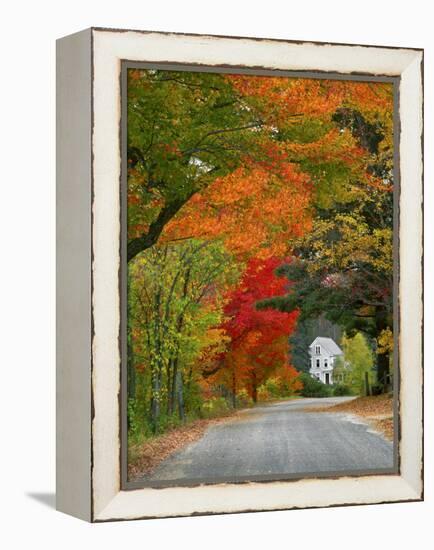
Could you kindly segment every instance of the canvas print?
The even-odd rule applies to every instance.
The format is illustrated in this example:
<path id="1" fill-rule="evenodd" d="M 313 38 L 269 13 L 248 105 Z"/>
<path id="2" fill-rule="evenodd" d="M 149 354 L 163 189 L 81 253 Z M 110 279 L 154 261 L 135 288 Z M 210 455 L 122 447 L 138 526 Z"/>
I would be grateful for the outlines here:
<path id="1" fill-rule="evenodd" d="M 127 348 L 123 366 L 126 373 L 127 463 L 128 481 L 146 486 L 254 480 L 269 480 L 328 475 L 361 475 L 396 471 L 397 364 L 394 274 L 398 259 L 394 253 L 395 142 L 394 121 L 394 85 L 385 78 L 374 81 L 316 76 L 306 77 L 137 67 L 126 70 L 126 158 L 127 276 L 126 320 Z"/>

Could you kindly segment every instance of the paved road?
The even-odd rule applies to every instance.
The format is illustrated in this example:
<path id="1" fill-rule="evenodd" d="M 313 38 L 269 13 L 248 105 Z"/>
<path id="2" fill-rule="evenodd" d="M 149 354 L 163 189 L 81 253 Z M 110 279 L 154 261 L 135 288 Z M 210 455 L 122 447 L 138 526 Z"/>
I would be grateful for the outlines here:
<path id="1" fill-rule="evenodd" d="M 359 419 L 343 413 L 305 412 L 303 408 L 341 402 L 349 398 L 338 398 L 290 400 L 243 411 L 238 418 L 210 427 L 201 439 L 165 460 L 146 481 L 184 479 L 208 479 L 293 474 L 303 474 L 317 472 L 331 472 L 393 468 L 393 445 Z"/>

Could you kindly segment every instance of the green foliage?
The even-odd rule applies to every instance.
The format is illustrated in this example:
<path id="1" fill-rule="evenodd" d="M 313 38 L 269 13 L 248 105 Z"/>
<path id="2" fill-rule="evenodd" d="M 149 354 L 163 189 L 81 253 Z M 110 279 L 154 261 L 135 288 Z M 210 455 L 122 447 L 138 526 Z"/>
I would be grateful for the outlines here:
<path id="1" fill-rule="evenodd" d="M 323 120 L 318 118 L 312 118 L 304 117 L 296 124 L 290 124 L 281 129 L 278 136 L 279 140 L 288 141 L 304 144 L 314 142 L 325 137 L 328 132 L 333 128 L 333 124 L 327 123 Z"/>
<path id="2" fill-rule="evenodd" d="M 335 383 L 340 384 L 345 382 L 346 376 L 347 371 L 345 366 L 345 362 L 342 356 L 339 356 L 334 359 L 333 370 L 333 379 Z"/>
<path id="3" fill-rule="evenodd" d="M 210 399 L 205 401 L 202 406 L 202 416 L 205 418 L 213 418 L 217 417 L 222 416 L 230 412 L 231 408 L 227 401 L 224 397 L 213 397 Z"/>
<path id="4" fill-rule="evenodd" d="M 253 401 L 246 389 L 244 389 L 244 388 L 237 392 L 236 399 L 236 407 L 239 408 L 243 408 L 252 407 L 253 405 Z"/>
<path id="5" fill-rule="evenodd" d="M 313 340 L 314 339 L 311 334 L 311 320 L 307 320 L 302 322 L 297 322 L 296 330 L 294 332 L 289 338 L 290 351 L 291 355 L 291 362 L 298 371 L 303 372 L 308 372 L 310 365 L 310 360 L 309 347 Z"/>
<path id="6" fill-rule="evenodd" d="M 343 198 L 348 196 L 347 190 L 347 184 L 351 174 L 351 170 L 346 163 L 339 162 L 315 163 L 305 160 L 300 163 L 302 170 L 310 174 L 313 179 L 316 183 L 316 192 L 315 196 L 316 206 L 321 209 L 328 209 L 336 205 L 336 203 L 341 202 Z"/>
<path id="7" fill-rule="evenodd" d="M 204 186 L 211 180 L 230 172 L 239 164 L 241 147 L 248 139 L 251 143 L 250 134 L 229 130 L 259 123 L 251 113 L 241 107 L 233 88 L 222 75 L 196 72 L 156 71 L 131 71 L 129 79 L 128 124 L 128 150 L 130 162 L 143 178 L 143 198 L 163 197 L 168 201 L 188 197 L 192 189 L 196 190 Z M 226 131 L 225 139 L 216 137 L 215 131 Z"/>
<path id="8" fill-rule="evenodd" d="M 333 386 L 333 395 L 336 396 L 349 396 L 353 395 L 353 392 L 350 386 L 345 384 L 337 384 Z"/>
<path id="9" fill-rule="evenodd" d="M 269 377 L 265 382 L 264 387 L 265 389 L 272 398 L 275 398 L 280 397 L 281 393 L 281 386 L 278 379 L 277 379 L 273 377 Z"/>
<path id="10" fill-rule="evenodd" d="M 193 239 L 188 242 L 154 246 L 129 263 L 129 328 L 136 375 L 137 396 L 141 404 L 140 416 L 153 426 L 153 432 L 159 432 L 169 426 L 176 411 L 182 421 L 189 412 L 196 414 L 201 405 L 198 393 L 194 367 L 197 361 L 205 355 L 208 348 L 213 347 L 216 352 L 224 346 L 224 339 L 218 331 L 210 332 L 211 328 L 219 325 L 222 317 L 222 309 L 211 304 L 218 302 L 219 292 L 223 292 L 226 285 L 237 280 L 238 268 L 219 242 L 201 242 Z"/>
<path id="11" fill-rule="evenodd" d="M 184 404 L 185 408 L 185 412 L 187 416 L 192 418 L 201 417 L 201 410 L 204 400 L 202 394 L 201 388 L 196 382 L 193 378 L 189 383 L 184 386 L 183 390 Z"/>
<path id="12" fill-rule="evenodd" d="M 258 389 L 258 401 L 266 401 L 286 397 L 292 394 L 288 393 L 278 379 L 274 377 L 269 377 Z"/>
<path id="13" fill-rule="evenodd" d="M 342 339 L 342 347 L 344 352 L 345 364 L 345 384 L 350 386 L 353 392 L 360 395 L 366 394 L 365 379 L 367 373 L 370 386 L 374 381 L 374 377 L 373 366 L 374 364 L 372 351 L 366 339 L 361 333 L 357 333 L 354 337 L 350 338 L 344 335 Z"/>
<path id="14" fill-rule="evenodd" d="M 224 75 L 210 73 L 149 70 L 130 70 L 128 82 L 128 154 L 129 164 L 128 191 L 130 200 L 128 216 L 129 234 L 128 259 L 156 243 L 165 225 L 195 193 L 205 188 L 217 178 L 230 173 L 243 164 L 246 154 L 256 157 L 260 156 L 261 134 L 271 130 L 262 130 L 262 123 L 254 109 L 241 99 L 239 94 Z"/>
<path id="15" fill-rule="evenodd" d="M 128 423 L 129 434 L 133 437 L 137 437 L 140 432 L 142 427 L 140 421 L 137 409 L 137 403 L 136 399 L 132 399 L 130 398 L 127 405 Z"/>
<path id="16" fill-rule="evenodd" d="M 301 373 L 300 377 L 303 384 L 303 388 L 301 391 L 301 395 L 304 397 L 331 397 L 333 394 L 333 388 L 331 385 L 327 385 L 318 380 L 307 373 Z"/>
<path id="17" fill-rule="evenodd" d="M 177 414 L 162 414 L 159 418 L 159 433 L 163 433 L 170 430 L 175 428 L 182 424 L 182 422 Z"/>

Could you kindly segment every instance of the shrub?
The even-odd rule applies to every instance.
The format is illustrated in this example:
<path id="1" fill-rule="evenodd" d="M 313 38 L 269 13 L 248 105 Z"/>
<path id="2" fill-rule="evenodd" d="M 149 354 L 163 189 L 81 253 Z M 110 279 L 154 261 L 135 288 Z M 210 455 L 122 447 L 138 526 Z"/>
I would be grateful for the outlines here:
<path id="1" fill-rule="evenodd" d="M 263 402 L 264 401 L 269 401 L 271 398 L 270 392 L 268 390 L 265 385 L 261 385 L 258 389 L 257 396 L 259 401 Z"/>
<path id="2" fill-rule="evenodd" d="M 336 396 L 348 396 L 353 394 L 351 387 L 347 385 L 343 384 L 338 384 L 334 386 L 333 391 L 333 395 Z"/>
<path id="3" fill-rule="evenodd" d="M 137 412 L 136 400 L 130 398 L 127 405 L 128 411 L 128 426 L 129 432 L 133 437 L 139 435 L 140 429 L 139 418 Z"/>
<path id="4" fill-rule="evenodd" d="M 329 397 L 333 395 L 333 387 L 329 385 L 324 384 L 317 379 L 312 377 L 307 373 L 301 373 L 300 378 L 303 384 L 303 388 L 301 391 L 301 395 L 304 397 Z"/>
<path id="5" fill-rule="evenodd" d="M 258 397 L 258 401 L 267 401 L 281 397 L 282 397 L 282 387 L 281 380 L 274 378 L 268 378 L 262 385 L 258 387 L 257 395 Z"/>
<path id="6" fill-rule="evenodd" d="M 303 387 L 303 383 L 300 377 L 300 372 L 295 369 L 292 365 L 286 365 L 280 372 L 280 387 L 281 395 L 285 397 L 292 396 L 299 394 Z"/>
<path id="7" fill-rule="evenodd" d="M 201 408 L 203 404 L 203 400 L 202 393 L 200 386 L 196 382 L 188 385 L 184 389 L 184 397 L 185 411 L 187 416 L 193 417 L 200 415 Z"/>
<path id="8" fill-rule="evenodd" d="M 266 390 L 271 397 L 275 398 L 280 397 L 282 392 L 281 389 L 281 385 L 279 380 L 275 378 L 271 378 L 267 379 L 264 385 Z"/>
<path id="9" fill-rule="evenodd" d="M 182 422 L 176 413 L 171 415 L 163 414 L 160 415 L 158 423 L 158 433 L 163 433 L 171 430 L 181 425 Z"/>
<path id="10" fill-rule="evenodd" d="M 144 413 L 142 409 L 141 404 L 138 400 L 129 398 L 127 406 L 128 408 L 128 436 L 133 443 L 145 438 L 151 437 L 153 433 L 152 427 L 149 418 Z"/>
<path id="11" fill-rule="evenodd" d="M 293 367 L 289 365 L 286 365 L 277 370 L 276 375 L 267 379 L 258 389 L 258 401 L 268 401 L 274 399 L 283 399 L 297 395 L 303 387 L 303 383 L 300 377 L 300 373 Z"/>
<path id="12" fill-rule="evenodd" d="M 236 398 L 236 406 L 240 408 L 244 408 L 253 406 L 253 401 L 246 390 L 242 389 L 237 393 Z"/>
<path id="13" fill-rule="evenodd" d="M 229 412 L 230 408 L 225 398 L 221 397 L 213 397 L 203 403 L 202 408 L 202 413 L 204 418 L 212 418 L 220 416 L 225 414 Z"/>

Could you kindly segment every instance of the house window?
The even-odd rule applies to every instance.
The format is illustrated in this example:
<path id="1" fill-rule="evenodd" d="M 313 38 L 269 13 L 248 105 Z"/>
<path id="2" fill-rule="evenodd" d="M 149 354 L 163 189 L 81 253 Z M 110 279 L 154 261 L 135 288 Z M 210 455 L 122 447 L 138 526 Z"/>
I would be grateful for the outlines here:
<path id="1" fill-rule="evenodd" d="M 320 359 L 317 359 L 316 362 L 316 367 L 319 368 L 320 368 Z"/>
<path id="2" fill-rule="evenodd" d="M 315 351 L 316 355 L 320 355 L 321 352 L 320 347 L 320 346 L 315 346 Z"/>
<path id="3" fill-rule="evenodd" d="M 328 360 L 326 359 L 324 359 L 324 368 L 328 368 Z"/>

